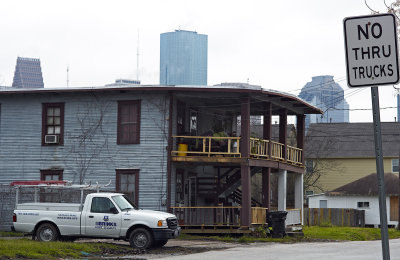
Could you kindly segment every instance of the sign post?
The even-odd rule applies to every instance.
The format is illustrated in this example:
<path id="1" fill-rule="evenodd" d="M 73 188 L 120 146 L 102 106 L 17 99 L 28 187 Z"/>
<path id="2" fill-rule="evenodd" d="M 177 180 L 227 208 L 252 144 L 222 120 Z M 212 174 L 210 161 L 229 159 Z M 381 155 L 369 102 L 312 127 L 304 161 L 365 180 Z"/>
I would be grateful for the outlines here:
<path id="1" fill-rule="evenodd" d="M 391 85 L 399 83 L 399 72 L 397 43 L 396 22 L 395 18 L 393 14 L 379 14 L 377 15 L 350 17 L 344 19 L 344 32 L 347 70 L 347 82 L 349 87 L 364 87 L 371 86 L 371 97 L 372 101 L 376 162 L 376 166 L 378 182 L 380 220 L 381 228 L 382 254 L 384 260 L 389 260 L 390 256 L 388 235 L 386 197 L 384 183 L 384 175 L 381 130 L 378 85 Z"/>

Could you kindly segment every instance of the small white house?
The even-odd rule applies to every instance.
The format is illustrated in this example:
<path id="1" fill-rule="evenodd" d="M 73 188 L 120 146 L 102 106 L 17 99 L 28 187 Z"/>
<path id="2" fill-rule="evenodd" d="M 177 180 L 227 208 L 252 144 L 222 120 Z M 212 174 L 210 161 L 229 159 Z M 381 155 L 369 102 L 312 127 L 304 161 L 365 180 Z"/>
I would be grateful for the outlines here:
<path id="1" fill-rule="evenodd" d="M 309 204 L 309 208 L 349 208 L 361 210 L 365 210 L 365 225 L 370 226 L 376 226 L 380 225 L 378 192 L 377 177 L 375 173 L 340 187 L 330 192 L 308 196 Z M 389 226 L 396 226 L 398 223 L 398 201 L 399 181 L 398 176 L 392 173 L 388 173 L 384 175 L 385 184 L 387 213 Z"/>

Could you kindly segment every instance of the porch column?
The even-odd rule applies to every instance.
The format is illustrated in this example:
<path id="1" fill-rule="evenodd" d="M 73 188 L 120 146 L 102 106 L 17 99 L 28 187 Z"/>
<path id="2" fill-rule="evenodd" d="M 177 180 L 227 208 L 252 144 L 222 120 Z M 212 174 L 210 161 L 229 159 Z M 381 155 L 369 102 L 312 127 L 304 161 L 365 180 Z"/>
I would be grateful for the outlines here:
<path id="1" fill-rule="evenodd" d="M 305 149 L 304 148 L 305 132 L 305 115 L 298 115 L 296 116 L 297 126 L 297 148 L 301 149 Z M 302 156 L 301 160 L 304 166 L 304 150 L 302 152 Z"/>
<path id="2" fill-rule="evenodd" d="M 303 181 L 303 174 L 295 174 L 295 187 L 294 196 L 295 194 L 294 201 L 294 205 L 296 209 L 301 209 L 301 223 L 303 226 L 304 214 L 304 205 L 303 200 L 304 202 Z"/>
<path id="3" fill-rule="evenodd" d="M 242 227 L 249 227 L 251 223 L 251 186 L 250 171 L 250 167 L 247 160 L 247 163 L 241 163 L 241 174 L 242 196 L 241 223 L 240 223 Z M 247 97 L 241 99 L 241 129 L 240 150 L 242 158 L 250 158 L 250 99 Z"/>
<path id="4" fill-rule="evenodd" d="M 262 170 L 262 206 L 266 208 L 270 209 L 270 196 L 271 192 L 270 187 L 270 178 L 271 170 L 272 169 L 263 167 Z M 263 117 L 264 115 L 263 134 L 263 139 L 271 141 L 272 125 L 272 103 L 268 102 L 264 102 L 264 112 Z M 271 147 L 269 142 L 268 149 L 268 154 L 270 157 L 271 153 Z"/>
<path id="5" fill-rule="evenodd" d="M 284 211 L 286 210 L 286 206 L 287 188 L 287 171 L 285 170 L 279 170 L 278 177 L 278 211 Z"/>
<path id="6" fill-rule="evenodd" d="M 283 144 L 284 146 L 284 148 L 282 152 L 282 156 L 286 162 L 287 156 L 286 158 L 287 150 L 287 109 L 282 109 L 279 114 L 279 143 Z"/>

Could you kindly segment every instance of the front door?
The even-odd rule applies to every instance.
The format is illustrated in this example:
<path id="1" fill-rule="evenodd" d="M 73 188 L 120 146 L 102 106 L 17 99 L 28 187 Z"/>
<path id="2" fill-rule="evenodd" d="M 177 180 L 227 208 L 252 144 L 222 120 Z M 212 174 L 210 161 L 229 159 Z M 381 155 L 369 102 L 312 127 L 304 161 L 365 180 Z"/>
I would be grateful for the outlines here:
<path id="1" fill-rule="evenodd" d="M 93 197 L 89 210 L 83 213 L 83 223 L 85 223 L 84 234 L 88 236 L 92 236 L 111 237 L 115 238 L 119 236 L 121 228 L 121 218 L 122 214 L 118 211 L 116 206 L 109 198 L 103 197 Z"/>

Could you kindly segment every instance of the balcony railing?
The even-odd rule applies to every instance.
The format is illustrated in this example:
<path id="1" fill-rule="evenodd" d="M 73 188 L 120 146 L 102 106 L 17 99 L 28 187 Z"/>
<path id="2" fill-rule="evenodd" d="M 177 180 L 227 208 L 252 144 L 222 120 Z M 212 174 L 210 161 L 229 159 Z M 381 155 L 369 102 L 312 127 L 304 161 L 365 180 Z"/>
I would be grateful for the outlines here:
<path id="1" fill-rule="evenodd" d="M 177 145 L 177 149 L 172 151 L 172 156 L 205 156 L 209 157 L 213 156 L 228 157 L 242 157 L 240 150 L 240 137 L 223 137 L 201 136 L 173 136 L 174 141 Z M 284 153 L 285 146 L 281 143 L 278 142 L 255 138 L 250 138 L 250 157 L 254 158 L 279 161 L 285 161 L 292 164 L 300 166 L 302 165 L 302 149 L 290 146 L 286 146 L 286 159 Z"/>
<path id="2" fill-rule="evenodd" d="M 240 157 L 241 154 L 239 153 L 240 147 L 240 137 L 222 137 L 200 136 L 173 136 L 174 141 L 178 144 L 178 150 L 172 151 L 172 155 L 187 156 L 207 156 L 220 155 L 236 157 Z"/>
<path id="3" fill-rule="evenodd" d="M 293 164 L 297 164 L 301 165 L 302 163 L 302 149 L 296 148 L 297 147 L 287 146 L 287 161 Z"/>

